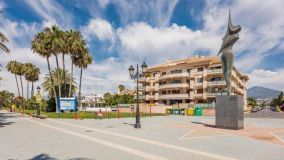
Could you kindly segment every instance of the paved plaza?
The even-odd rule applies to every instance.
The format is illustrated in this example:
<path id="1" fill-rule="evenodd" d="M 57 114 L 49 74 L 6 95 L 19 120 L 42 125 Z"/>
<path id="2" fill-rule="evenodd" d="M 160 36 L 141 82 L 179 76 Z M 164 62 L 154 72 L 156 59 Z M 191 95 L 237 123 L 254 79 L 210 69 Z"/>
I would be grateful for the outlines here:
<path id="1" fill-rule="evenodd" d="M 82 159 L 87 160 L 91 159 L 100 160 L 107 159 L 114 160 L 138 160 L 142 159 L 161 160 L 172 159 L 176 160 L 189 159 L 197 160 L 234 159 L 268 160 L 275 159 L 279 160 L 284 159 L 284 119 L 250 118 L 245 118 L 245 129 L 239 131 L 220 129 L 214 128 L 214 116 L 195 117 L 181 116 L 172 116 L 150 117 L 141 119 L 142 129 L 133 129 L 134 118 L 109 119 L 99 120 L 90 119 L 86 120 L 46 119 L 39 119 L 1 111 L 0 114 L 0 135 L 1 139 L 0 148 L 0 159 L 31 159 L 35 160 L 52 159 Z"/>

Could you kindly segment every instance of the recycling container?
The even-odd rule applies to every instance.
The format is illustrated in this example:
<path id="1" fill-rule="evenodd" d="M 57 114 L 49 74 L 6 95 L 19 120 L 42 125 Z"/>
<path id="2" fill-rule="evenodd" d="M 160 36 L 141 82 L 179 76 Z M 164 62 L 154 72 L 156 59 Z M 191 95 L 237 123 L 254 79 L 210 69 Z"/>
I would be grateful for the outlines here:
<path id="1" fill-rule="evenodd" d="M 187 115 L 189 116 L 193 116 L 194 114 L 194 108 L 190 108 L 188 109 L 187 110 Z"/>
<path id="2" fill-rule="evenodd" d="M 202 116 L 202 108 L 200 107 L 196 107 L 194 113 L 194 115 L 198 116 Z"/>
<path id="3" fill-rule="evenodd" d="M 166 114 L 173 114 L 173 110 L 171 109 L 166 109 Z"/>

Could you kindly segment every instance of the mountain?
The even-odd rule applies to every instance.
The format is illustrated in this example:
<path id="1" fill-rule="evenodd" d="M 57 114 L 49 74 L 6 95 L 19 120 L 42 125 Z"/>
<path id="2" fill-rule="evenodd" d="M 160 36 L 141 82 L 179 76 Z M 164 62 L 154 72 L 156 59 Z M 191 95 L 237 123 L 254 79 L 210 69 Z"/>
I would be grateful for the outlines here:
<path id="1" fill-rule="evenodd" d="M 248 96 L 251 96 L 257 98 L 268 98 L 272 97 L 273 98 L 277 97 L 280 93 L 281 91 L 276 90 L 263 87 L 257 86 L 255 86 L 253 87 L 247 90 L 249 91 L 247 92 Z"/>

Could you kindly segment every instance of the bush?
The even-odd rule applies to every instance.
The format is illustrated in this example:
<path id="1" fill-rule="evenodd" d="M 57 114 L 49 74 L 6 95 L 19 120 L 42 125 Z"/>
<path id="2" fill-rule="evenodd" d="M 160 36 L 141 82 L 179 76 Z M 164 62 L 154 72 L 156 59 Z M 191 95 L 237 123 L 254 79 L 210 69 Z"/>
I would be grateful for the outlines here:
<path id="1" fill-rule="evenodd" d="M 45 109 L 46 112 L 55 112 L 56 110 L 56 105 L 54 97 L 53 97 L 49 98 L 49 100 L 47 101 L 47 105 Z"/>

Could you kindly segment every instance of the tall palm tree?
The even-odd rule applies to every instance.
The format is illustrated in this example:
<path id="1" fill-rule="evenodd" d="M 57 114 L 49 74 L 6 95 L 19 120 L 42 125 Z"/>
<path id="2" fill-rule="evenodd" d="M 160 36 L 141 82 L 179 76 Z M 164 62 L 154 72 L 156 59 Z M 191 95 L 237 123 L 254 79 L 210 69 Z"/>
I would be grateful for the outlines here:
<path id="1" fill-rule="evenodd" d="M 27 83 L 26 88 L 27 86 L 26 95 L 26 99 L 30 98 L 29 97 L 29 83 L 31 79 L 31 77 L 33 73 L 32 73 L 35 66 L 31 63 L 26 63 L 24 64 L 25 68 L 24 75 Z"/>
<path id="2" fill-rule="evenodd" d="M 80 76 L 79 91 L 78 96 L 79 102 L 80 104 L 81 92 L 82 76 L 83 69 L 86 69 L 87 68 L 89 64 L 91 64 L 93 60 L 92 56 L 91 56 L 86 48 L 85 48 L 81 54 L 74 57 L 74 65 L 78 67 L 79 69 L 80 67 Z"/>
<path id="3" fill-rule="evenodd" d="M 22 63 L 18 62 L 17 65 L 16 70 L 16 74 L 20 77 L 21 87 L 21 96 L 24 97 L 24 93 L 23 82 L 22 77 L 25 73 L 25 65 Z"/>
<path id="4" fill-rule="evenodd" d="M 38 81 L 39 79 L 40 69 L 38 67 L 34 67 L 33 69 L 32 76 L 30 78 L 31 83 L 32 82 L 31 97 L 35 96 L 34 95 L 34 82 Z"/>
<path id="5" fill-rule="evenodd" d="M 32 41 L 32 47 L 33 52 L 36 52 L 43 57 L 46 58 L 48 66 L 49 73 L 51 81 L 52 87 L 53 93 L 54 91 L 54 95 L 56 106 L 56 111 L 58 114 L 58 107 L 57 96 L 53 80 L 53 77 L 51 73 L 51 70 L 49 58 L 50 58 L 52 54 L 51 49 L 51 44 L 49 36 L 51 36 L 47 33 L 45 32 L 41 32 L 37 34 Z"/>
<path id="6" fill-rule="evenodd" d="M 0 49 L 7 53 L 11 52 L 10 51 L 9 49 L 5 44 L 6 42 L 10 42 L 9 41 L 6 37 L 1 31 L 0 33 Z"/>
<path id="7" fill-rule="evenodd" d="M 18 94 L 18 96 L 20 96 L 20 92 L 17 76 L 17 72 L 18 62 L 14 60 L 9 62 L 8 63 L 6 67 L 9 72 L 13 74 L 14 74 L 17 86 Z"/>
<path id="8" fill-rule="evenodd" d="M 66 42 L 67 43 L 66 45 L 68 49 L 68 51 L 71 56 L 71 75 L 73 78 L 73 71 L 74 61 L 75 57 L 79 56 L 84 50 L 86 47 L 86 43 L 83 39 L 82 35 L 78 32 L 71 30 L 69 31 L 67 31 L 68 38 Z M 71 87 L 69 87 L 69 92 L 68 96 L 71 97 Z"/>
<path id="9" fill-rule="evenodd" d="M 50 50 L 55 57 L 56 59 L 56 64 L 58 70 L 60 68 L 59 65 L 58 55 L 61 51 L 61 47 L 60 45 L 62 44 L 61 39 L 62 39 L 61 36 L 61 31 L 58 26 L 54 25 L 50 28 L 45 28 L 45 31 L 47 35 L 48 33 L 48 37 L 50 42 L 51 47 Z M 61 90 L 61 86 L 62 85 L 58 86 L 58 89 Z M 59 95 L 61 98 L 61 92 L 60 90 Z M 60 75 L 59 76 L 60 78 Z"/>

